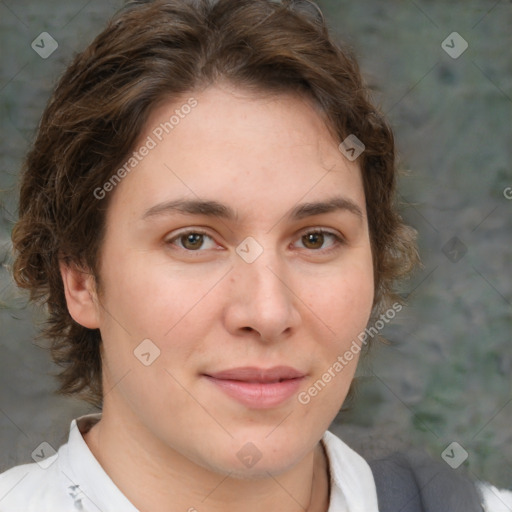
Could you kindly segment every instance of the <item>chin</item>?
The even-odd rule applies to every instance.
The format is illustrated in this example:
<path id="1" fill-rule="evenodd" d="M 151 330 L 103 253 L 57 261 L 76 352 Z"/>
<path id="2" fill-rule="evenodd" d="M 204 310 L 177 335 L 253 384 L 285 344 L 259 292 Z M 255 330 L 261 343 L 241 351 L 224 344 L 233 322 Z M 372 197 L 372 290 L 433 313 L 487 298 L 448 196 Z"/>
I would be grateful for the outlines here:
<path id="1" fill-rule="evenodd" d="M 294 441 L 290 440 L 293 436 L 282 437 L 269 435 L 267 430 L 264 435 L 256 436 L 241 436 L 232 442 L 232 447 L 225 450 L 221 453 L 216 454 L 221 460 L 222 472 L 231 473 L 232 478 L 245 479 L 252 479 L 269 478 L 269 473 L 275 476 L 287 472 L 297 464 L 313 447 L 307 446 L 307 439 L 298 435 Z M 232 454 L 229 458 L 225 458 L 228 453 Z"/>

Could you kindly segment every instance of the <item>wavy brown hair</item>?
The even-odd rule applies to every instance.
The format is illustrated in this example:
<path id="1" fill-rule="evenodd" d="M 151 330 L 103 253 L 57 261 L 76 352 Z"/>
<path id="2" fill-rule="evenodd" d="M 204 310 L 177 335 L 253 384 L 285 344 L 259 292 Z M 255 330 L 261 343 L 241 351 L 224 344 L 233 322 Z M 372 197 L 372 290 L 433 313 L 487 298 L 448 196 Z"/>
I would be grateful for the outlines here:
<path id="1" fill-rule="evenodd" d="M 246 90 L 276 94 L 298 92 L 314 100 L 334 136 L 341 141 L 350 134 L 356 135 L 367 147 L 357 160 L 362 170 L 374 267 L 375 285 L 374 318 L 398 298 L 393 294 L 394 282 L 408 274 L 417 262 L 414 231 L 404 225 L 394 202 L 396 174 L 393 135 L 383 117 L 372 104 L 354 58 L 331 39 L 321 13 L 315 5 L 307 1 L 235 0 L 165 0 L 130 4 L 110 22 L 102 33 L 81 53 L 76 56 L 59 81 L 43 114 L 36 138 L 24 164 L 21 180 L 18 220 L 12 234 L 15 253 L 14 278 L 19 286 L 31 291 L 31 299 L 47 305 L 48 321 L 43 334 L 50 340 L 53 359 L 60 367 L 60 391 L 65 394 L 78 394 L 99 406 L 102 401 L 101 364 L 101 336 L 99 331 L 86 328 L 75 322 L 68 312 L 59 267 L 62 260 L 92 273 L 98 281 L 99 255 L 105 228 L 105 215 L 112 193 L 99 201 L 92 192 L 104 184 L 132 152 L 152 109 L 162 101 L 172 101 L 222 80 Z"/>

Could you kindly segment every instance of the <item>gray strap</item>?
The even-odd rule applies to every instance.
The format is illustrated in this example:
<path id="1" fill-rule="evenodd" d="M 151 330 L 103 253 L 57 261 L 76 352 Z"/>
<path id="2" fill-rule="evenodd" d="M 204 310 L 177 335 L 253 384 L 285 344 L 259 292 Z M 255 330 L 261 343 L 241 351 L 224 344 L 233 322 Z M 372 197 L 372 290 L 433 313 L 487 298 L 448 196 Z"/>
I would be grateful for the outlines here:
<path id="1" fill-rule="evenodd" d="M 461 473 L 460 469 L 454 470 L 446 464 L 435 461 L 424 454 L 412 453 L 397 453 L 385 458 L 369 462 L 374 476 L 378 496 L 379 512 L 482 512 L 481 500 L 474 484 Z"/>

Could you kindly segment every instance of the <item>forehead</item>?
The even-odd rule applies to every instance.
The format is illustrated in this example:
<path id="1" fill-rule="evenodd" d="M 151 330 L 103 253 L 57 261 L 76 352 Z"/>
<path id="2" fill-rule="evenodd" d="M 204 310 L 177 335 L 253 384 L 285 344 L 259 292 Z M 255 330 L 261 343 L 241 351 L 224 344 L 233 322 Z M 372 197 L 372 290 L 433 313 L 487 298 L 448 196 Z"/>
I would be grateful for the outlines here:
<path id="1" fill-rule="evenodd" d="M 153 110 L 134 150 L 150 147 L 117 187 L 113 204 L 121 197 L 123 205 L 130 204 L 134 212 L 149 208 L 154 204 L 179 197 L 192 197 L 231 203 L 236 211 L 250 208 L 258 210 L 261 217 L 273 213 L 302 199 L 306 201 L 325 200 L 327 196 L 341 193 L 349 196 L 364 209 L 364 196 L 359 166 L 345 158 L 338 149 L 338 141 L 333 137 L 320 113 L 311 100 L 294 94 L 262 95 L 223 86 L 214 86 L 203 91 L 186 95 L 180 100 L 164 102 Z"/>

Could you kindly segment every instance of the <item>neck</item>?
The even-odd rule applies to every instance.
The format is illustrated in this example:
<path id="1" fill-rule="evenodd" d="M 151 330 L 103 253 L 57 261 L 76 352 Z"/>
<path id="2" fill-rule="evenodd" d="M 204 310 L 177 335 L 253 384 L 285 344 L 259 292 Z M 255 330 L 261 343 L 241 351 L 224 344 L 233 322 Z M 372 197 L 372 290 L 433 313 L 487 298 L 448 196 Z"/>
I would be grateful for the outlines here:
<path id="1" fill-rule="evenodd" d="M 328 508 L 329 494 L 328 461 L 321 443 L 291 469 L 276 476 L 268 472 L 266 477 L 246 479 L 233 477 L 201 466 L 151 436 L 145 427 L 117 419 L 125 417 L 110 411 L 105 403 L 102 420 L 83 436 L 91 451 L 111 479 L 136 508 L 143 512 L 181 512 L 185 511 L 192 512 L 231 512 L 242 510 L 246 512 L 265 512 L 278 509 L 283 512 L 326 512 Z"/>

